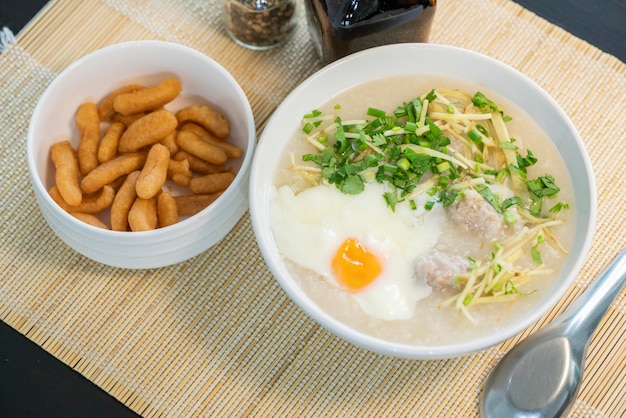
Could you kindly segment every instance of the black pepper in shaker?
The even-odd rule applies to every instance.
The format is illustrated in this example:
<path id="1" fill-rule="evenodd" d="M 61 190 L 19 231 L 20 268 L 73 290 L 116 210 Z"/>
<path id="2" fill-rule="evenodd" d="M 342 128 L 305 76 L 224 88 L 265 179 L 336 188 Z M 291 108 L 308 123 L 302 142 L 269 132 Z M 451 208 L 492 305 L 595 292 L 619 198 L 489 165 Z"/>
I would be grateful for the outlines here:
<path id="1" fill-rule="evenodd" d="M 251 49 L 262 50 L 271 48 L 280 45 L 290 39 L 295 31 L 297 22 L 297 0 L 224 0 L 224 21 L 227 32 L 234 41 L 241 45 Z"/>

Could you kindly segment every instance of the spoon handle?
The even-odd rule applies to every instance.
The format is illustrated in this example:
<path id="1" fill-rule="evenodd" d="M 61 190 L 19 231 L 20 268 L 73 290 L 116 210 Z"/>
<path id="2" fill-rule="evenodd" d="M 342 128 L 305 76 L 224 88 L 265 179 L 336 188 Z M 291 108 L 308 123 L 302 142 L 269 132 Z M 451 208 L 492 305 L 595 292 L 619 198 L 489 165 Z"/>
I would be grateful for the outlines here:
<path id="1" fill-rule="evenodd" d="M 591 336 L 614 300 L 626 284 L 626 249 L 622 249 L 613 261 L 577 300 L 571 304 L 561 316 L 559 322 L 567 328 L 569 333 L 575 335 L 583 341 L 587 341 Z"/>

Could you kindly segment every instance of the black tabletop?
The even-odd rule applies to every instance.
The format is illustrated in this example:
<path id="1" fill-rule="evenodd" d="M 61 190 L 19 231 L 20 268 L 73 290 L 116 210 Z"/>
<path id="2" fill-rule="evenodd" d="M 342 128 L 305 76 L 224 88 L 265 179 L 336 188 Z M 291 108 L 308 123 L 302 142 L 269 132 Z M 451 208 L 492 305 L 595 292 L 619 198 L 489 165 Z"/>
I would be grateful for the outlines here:
<path id="1" fill-rule="evenodd" d="M 135 413 L 68 366 L 58 360 L 9 326 L 0 321 L 0 417 L 137 417 Z M 515 0 L 521 5 L 549 21 L 626 63 L 626 1 L 622 0 Z M 43 0 L 0 0 L 0 28 L 7 27 L 16 35 L 35 16 L 47 2 Z"/>

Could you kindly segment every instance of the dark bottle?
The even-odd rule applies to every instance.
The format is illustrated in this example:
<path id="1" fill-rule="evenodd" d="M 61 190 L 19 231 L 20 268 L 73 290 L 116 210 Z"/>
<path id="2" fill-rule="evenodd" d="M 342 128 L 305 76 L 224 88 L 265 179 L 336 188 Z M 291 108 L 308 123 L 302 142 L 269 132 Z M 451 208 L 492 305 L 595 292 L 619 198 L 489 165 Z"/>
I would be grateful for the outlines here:
<path id="1" fill-rule="evenodd" d="M 369 48 L 386 44 L 409 42 L 427 42 L 429 37 L 436 6 L 436 0 L 305 0 L 307 20 L 310 34 L 323 63 L 329 63 L 349 54 Z"/>

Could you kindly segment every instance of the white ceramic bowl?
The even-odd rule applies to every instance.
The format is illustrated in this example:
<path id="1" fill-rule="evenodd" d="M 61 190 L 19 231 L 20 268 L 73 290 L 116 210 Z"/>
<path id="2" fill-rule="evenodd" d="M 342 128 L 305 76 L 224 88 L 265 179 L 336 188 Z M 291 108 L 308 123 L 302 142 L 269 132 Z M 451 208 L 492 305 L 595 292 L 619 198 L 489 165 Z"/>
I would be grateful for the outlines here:
<path id="1" fill-rule="evenodd" d="M 256 139 L 254 119 L 248 100 L 236 80 L 219 64 L 202 53 L 184 46 L 160 41 L 137 41 L 112 45 L 96 51 L 78 60 L 66 68 L 49 86 L 40 99 L 31 118 L 27 142 L 27 159 L 32 184 L 43 215 L 52 229 L 66 244 L 87 257 L 108 265 L 134 269 L 160 267 L 177 263 L 198 255 L 223 239 L 248 208 L 248 175 Z M 231 121 L 232 129 L 228 140 L 240 147 L 245 152 L 242 157 L 229 163 L 239 171 L 236 178 L 223 195 L 203 211 L 172 226 L 145 232 L 127 232 L 109 231 L 93 227 L 75 219 L 64 211 L 50 198 L 47 191 L 54 183 L 54 169 L 49 154 L 51 143 L 70 137 L 75 147 L 79 141 L 74 119 L 78 105 L 87 100 L 98 101 L 118 87 L 131 83 L 155 84 L 169 76 L 178 76 L 184 89 L 178 98 L 165 107 L 176 110 L 190 103 L 209 103 L 224 112 Z"/>
<path id="2" fill-rule="evenodd" d="M 448 358 L 483 350 L 517 334 L 535 322 L 559 301 L 578 274 L 589 249 L 595 225 L 596 207 L 596 195 L 592 168 L 581 138 L 565 113 L 551 97 L 527 77 L 510 67 L 483 55 L 454 47 L 429 44 L 400 44 L 380 47 L 353 54 L 322 69 L 307 79 L 288 96 L 276 111 L 266 126 L 258 144 L 251 170 L 250 189 L 250 211 L 252 224 L 263 255 L 275 278 L 290 297 L 313 319 L 332 332 L 348 341 L 375 352 L 407 358 L 424 359 Z M 370 80 L 409 73 L 447 76 L 470 82 L 479 90 L 483 88 L 507 98 L 529 114 L 550 137 L 561 152 L 575 186 L 574 198 L 577 211 L 574 238 L 571 251 L 563 269 L 554 284 L 531 313 L 501 328 L 492 334 L 460 343 L 423 346 L 394 343 L 366 335 L 335 319 L 319 307 L 296 282 L 282 261 L 271 231 L 269 207 L 272 178 L 283 149 L 296 129 L 300 129 L 300 121 L 303 116 L 344 90 Z"/>

